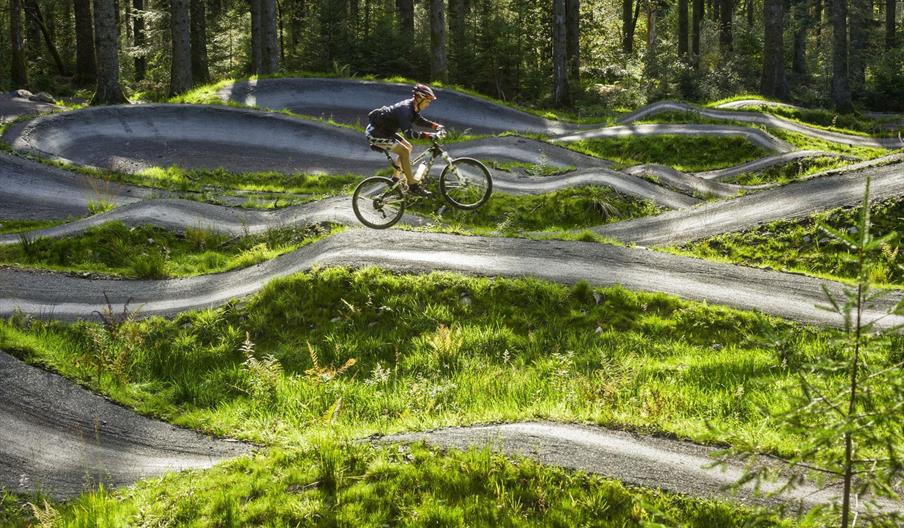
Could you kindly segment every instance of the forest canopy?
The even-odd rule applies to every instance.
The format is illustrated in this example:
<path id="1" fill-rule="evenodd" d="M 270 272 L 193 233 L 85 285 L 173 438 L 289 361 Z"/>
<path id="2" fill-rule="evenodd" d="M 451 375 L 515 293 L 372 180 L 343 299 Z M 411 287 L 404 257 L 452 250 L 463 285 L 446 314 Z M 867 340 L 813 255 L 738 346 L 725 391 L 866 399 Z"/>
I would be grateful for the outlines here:
<path id="1" fill-rule="evenodd" d="M 748 93 L 845 111 L 853 109 L 904 110 L 904 40 L 898 36 L 902 7 L 898 0 L 380 0 L 10 0 L 0 15 L 5 32 L 0 33 L 2 88 L 47 91 L 58 97 L 77 93 L 101 103 L 122 102 L 117 85 L 129 99 L 159 100 L 211 81 L 248 76 L 306 72 L 347 77 L 368 76 L 437 81 L 473 90 L 501 100 L 541 107 L 565 107 L 580 115 L 593 115 L 670 98 L 704 102 Z"/>

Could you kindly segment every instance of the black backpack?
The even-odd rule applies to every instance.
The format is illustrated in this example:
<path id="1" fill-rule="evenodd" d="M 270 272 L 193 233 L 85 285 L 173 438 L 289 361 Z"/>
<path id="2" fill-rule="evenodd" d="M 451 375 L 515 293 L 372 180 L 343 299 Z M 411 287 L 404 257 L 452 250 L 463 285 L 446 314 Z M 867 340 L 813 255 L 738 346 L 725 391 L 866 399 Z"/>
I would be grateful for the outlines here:
<path id="1" fill-rule="evenodd" d="M 385 106 L 372 110 L 368 115 L 369 123 L 375 128 L 379 129 L 384 124 L 386 117 L 389 112 L 389 107 Z"/>

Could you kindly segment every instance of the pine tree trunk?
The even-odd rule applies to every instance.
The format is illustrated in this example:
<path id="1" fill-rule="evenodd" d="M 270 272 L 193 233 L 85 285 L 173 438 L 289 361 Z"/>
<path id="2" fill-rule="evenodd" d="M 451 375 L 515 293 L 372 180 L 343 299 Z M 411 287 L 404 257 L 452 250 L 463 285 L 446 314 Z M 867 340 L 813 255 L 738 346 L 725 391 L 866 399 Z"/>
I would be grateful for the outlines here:
<path id="1" fill-rule="evenodd" d="M 870 0 L 852 0 L 850 8 L 849 19 L 850 44 L 849 51 L 849 80 L 852 93 L 858 95 L 863 91 L 865 83 L 865 60 L 867 33 L 867 20 L 871 7 Z"/>
<path id="2" fill-rule="evenodd" d="M 641 0 L 637 0 L 636 5 L 630 0 L 623 0 L 622 7 L 622 49 L 625 54 L 629 54 L 633 53 L 633 48 L 634 36 L 636 25 L 639 15 Z M 634 6 L 632 14 L 632 5 Z"/>
<path id="3" fill-rule="evenodd" d="M 446 56 L 446 38 L 445 11 L 444 0 L 430 0 L 431 66 L 431 79 L 443 81 L 447 80 L 448 72 Z"/>
<path id="4" fill-rule="evenodd" d="M 688 58 L 688 32 L 689 28 L 688 13 L 688 0 L 678 0 L 678 51 L 679 57 L 686 62 Z"/>
<path id="5" fill-rule="evenodd" d="M 450 40 L 449 46 L 450 56 L 450 60 L 454 72 L 461 71 L 462 64 L 465 47 L 465 0 L 449 0 L 449 18 Z"/>
<path id="6" fill-rule="evenodd" d="M 261 12 L 261 4 L 262 0 L 249 0 L 251 13 L 251 61 L 251 74 L 257 74 L 262 72 L 262 35 Z"/>
<path id="7" fill-rule="evenodd" d="M 580 76 L 580 0 L 566 0 L 566 60 L 568 64 L 569 75 L 573 81 L 579 82 Z"/>
<path id="8" fill-rule="evenodd" d="M 754 26 L 755 22 L 755 11 L 754 0 L 746 0 L 745 6 L 748 30 L 752 30 Z"/>
<path id="9" fill-rule="evenodd" d="M 719 13 L 720 17 L 719 30 L 719 36 L 720 50 L 723 60 L 727 60 L 732 53 L 733 49 L 733 36 L 732 32 L 733 18 L 733 11 L 734 9 L 733 0 L 719 0 Z"/>
<path id="10" fill-rule="evenodd" d="M 24 46 L 27 60 L 32 64 L 43 62 L 43 57 L 41 53 L 41 40 L 40 29 L 37 23 L 34 11 L 34 0 L 21 0 L 25 26 L 25 42 Z"/>
<path id="11" fill-rule="evenodd" d="M 896 48 L 896 0 L 886 0 L 885 27 L 885 48 L 889 50 Z"/>
<path id="12" fill-rule="evenodd" d="M 47 25 L 41 12 L 40 7 L 36 0 L 25 0 L 25 5 L 27 6 L 26 13 L 28 17 L 30 17 L 42 36 L 47 49 L 50 53 L 59 74 L 63 76 L 67 75 L 65 66 L 59 53 L 54 43 L 51 32 Z M 37 41 L 34 46 L 38 46 Z"/>
<path id="13" fill-rule="evenodd" d="M 784 9 L 783 0 L 764 0 L 763 18 L 764 24 L 763 67 L 761 81 L 761 90 L 764 96 L 782 99 L 787 96 L 787 86 L 784 61 L 784 44 L 783 40 L 784 28 Z"/>
<path id="14" fill-rule="evenodd" d="M 94 0 L 93 5 L 94 33 L 97 64 L 97 87 L 91 102 L 92 105 L 128 103 L 121 86 L 120 79 L 119 48 L 118 29 L 116 23 L 116 8 L 113 0 Z"/>
<path id="15" fill-rule="evenodd" d="M 815 30 L 815 34 L 817 38 L 821 37 L 822 31 L 823 16 L 824 6 L 824 0 L 815 0 L 814 13 Z"/>
<path id="16" fill-rule="evenodd" d="M 406 46 L 414 43 L 414 0 L 396 0 L 396 6 L 398 13 L 399 29 Z"/>
<path id="17" fill-rule="evenodd" d="M 203 84 L 209 82 L 209 71 L 208 62 L 205 0 L 190 0 L 190 38 L 192 79 L 194 84 Z"/>
<path id="18" fill-rule="evenodd" d="M 21 15 L 22 10 L 20 0 L 10 0 L 10 31 L 12 52 L 11 61 L 11 78 L 14 89 L 25 88 L 28 86 L 28 75 L 26 66 L 24 45 L 22 32 Z"/>
<path id="19" fill-rule="evenodd" d="M 852 111 L 851 93 L 848 78 L 847 18 L 847 0 L 832 0 L 831 7 L 831 13 L 833 32 L 833 65 L 832 90 L 832 99 L 836 110 L 843 113 L 848 113 Z"/>
<path id="20" fill-rule="evenodd" d="M 695 67 L 699 67 L 701 32 L 701 26 L 704 15 L 704 0 L 693 0 L 692 29 L 692 48 L 693 60 Z"/>
<path id="21" fill-rule="evenodd" d="M 566 0 L 553 0 L 553 59 L 555 84 L 554 89 L 554 96 L 555 104 L 560 106 L 565 104 L 568 98 L 568 93 L 566 59 L 566 24 L 565 9 Z"/>
<path id="22" fill-rule="evenodd" d="M 172 53 L 169 96 L 173 96 L 184 93 L 192 88 L 192 72 L 190 38 L 190 11 L 189 0 L 170 0 L 170 17 Z"/>
<path id="23" fill-rule="evenodd" d="M 91 0 L 73 0 L 75 19 L 76 43 L 76 60 L 75 75 L 73 81 L 76 85 L 88 85 L 96 83 L 97 66 L 95 58 L 93 26 L 91 8 Z"/>
<path id="24" fill-rule="evenodd" d="M 290 27 L 291 39 L 290 39 L 292 50 L 296 49 L 300 41 L 300 37 L 305 16 L 305 0 L 294 0 L 294 8 L 290 15 Z"/>
<path id="25" fill-rule="evenodd" d="M 793 48 L 792 71 L 795 75 L 801 76 L 805 76 L 807 72 L 806 56 L 807 34 L 808 27 L 813 23 L 808 12 L 807 0 L 795 0 L 793 8 L 794 20 L 794 37 Z"/>
<path id="26" fill-rule="evenodd" d="M 132 21 L 133 27 L 134 46 L 142 51 L 146 44 L 145 34 L 144 11 L 144 0 L 133 0 L 133 7 L 135 11 Z M 147 61 L 144 54 L 141 53 L 134 58 L 135 81 L 140 81 L 144 80 L 146 76 Z"/>
<path id="27" fill-rule="evenodd" d="M 654 52 L 657 42 L 657 29 L 656 25 L 657 19 L 655 9 L 652 5 L 648 7 L 647 13 L 647 49 Z"/>
<path id="28" fill-rule="evenodd" d="M 59 6 L 63 9 L 62 18 L 62 30 L 59 40 L 61 48 L 64 54 L 64 60 L 70 72 L 74 70 L 75 56 L 75 41 L 73 25 L 74 16 L 73 9 L 73 2 L 65 1 Z M 53 14 L 50 19 L 55 20 L 55 14 Z"/>
<path id="29" fill-rule="evenodd" d="M 279 60 L 280 54 L 279 49 L 277 11 L 276 8 L 276 0 L 261 0 L 261 64 L 262 68 L 261 73 L 268 74 L 276 73 L 279 67 Z"/>

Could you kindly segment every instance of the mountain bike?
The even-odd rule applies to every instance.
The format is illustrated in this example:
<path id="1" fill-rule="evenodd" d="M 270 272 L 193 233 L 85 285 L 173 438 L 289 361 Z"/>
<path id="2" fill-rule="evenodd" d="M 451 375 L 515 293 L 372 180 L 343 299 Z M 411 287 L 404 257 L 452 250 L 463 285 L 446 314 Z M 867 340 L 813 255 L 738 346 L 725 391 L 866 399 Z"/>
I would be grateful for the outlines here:
<path id="1" fill-rule="evenodd" d="M 489 170 L 480 161 L 470 158 L 452 158 L 438 141 L 443 135 L 433 136 L 432 145 L 412 161 L 412 167 L 417 166 L 415 173 L 417 178 L 426 178 L 437 159 L 442 159 L 446 164 L 439 178 L 439 191 L 443 198 L 455 208 L 466 210 L 474 210 L 486 203 L 492 192 L 492 180 Z M 391 227 L 402 218 L 409 198 L 413 196 L 408 190 L 408 184 L 403 174 L 398 179 L 390 177 L 376 176 L 366 178 L 356 188 L 353 194 L 353 211 L 361 223 L 371 228 L 382 229 Z M 396 164 L 388 152 L 384 150 L 379 150 L 386 155 L 391 165 L 398 171 Z"/>

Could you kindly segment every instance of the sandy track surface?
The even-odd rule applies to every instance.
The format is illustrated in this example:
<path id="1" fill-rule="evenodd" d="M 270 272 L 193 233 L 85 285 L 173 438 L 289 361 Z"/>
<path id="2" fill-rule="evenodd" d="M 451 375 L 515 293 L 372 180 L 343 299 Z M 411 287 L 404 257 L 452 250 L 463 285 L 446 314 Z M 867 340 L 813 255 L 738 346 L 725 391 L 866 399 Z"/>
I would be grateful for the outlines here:
<path id="1" fill-rule="evenodd" d="M 43 492 L 57 499 L 71 498 L 82 492 L 87 482 L 118 486 L 167 471 L 209 467 L 223 458 L 237 456 L 249 451 L 249 446 L 235 442 L 215 439 L 138 415 L 61 377 L 27 365 L 0 350 L 0 481 L 1 486 L 17 493 Z"/>

